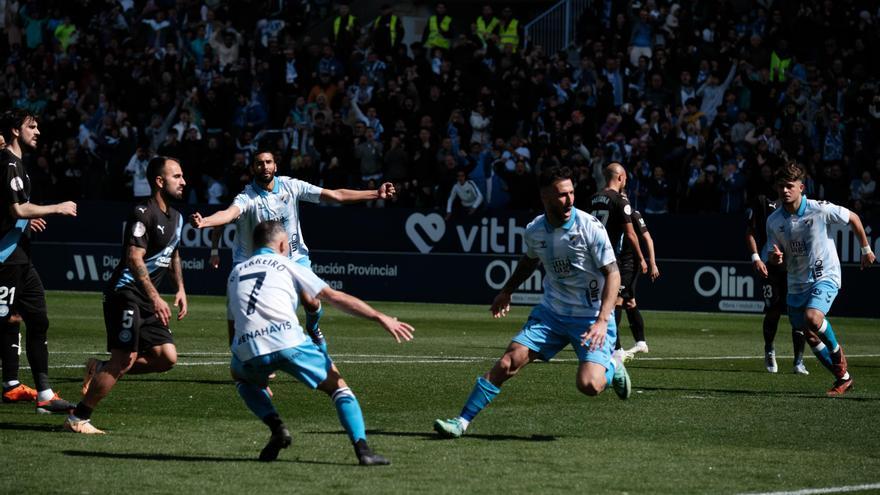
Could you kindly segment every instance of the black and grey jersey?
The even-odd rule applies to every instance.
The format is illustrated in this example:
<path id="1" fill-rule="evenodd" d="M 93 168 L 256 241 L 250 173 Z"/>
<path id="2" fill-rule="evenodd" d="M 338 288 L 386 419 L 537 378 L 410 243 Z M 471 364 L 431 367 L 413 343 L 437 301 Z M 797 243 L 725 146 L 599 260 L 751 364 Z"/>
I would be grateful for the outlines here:
<path id="1" fill-rule="evenodd" d="M 620 255 L 623 244 L 623 235 L 627 224 L 632 223 L 631 215 L 633 210 L 625 196 L 613 190 L 606 189 L 595 194 L 591 200 L 590 213 L 602 222 L 607 231 L 616 255 Z"/>
<path id="2" fill-rule="evenodd" d="M 633 210 L 630 216 L 631 222 L 636 232 L 637 238 L 648 232 L 647 226 L 645 221 L 641 214 L 638 210 Z M 620 255 L 618 258 L 620 264 L 627 263 L 635 264 L 635 253 L 631 244 L 623 241 Z"/>
<path id="3" fill-rule="evenodd" d="M 22 264 L 30 262 L 30 253 L 29 238 L 26 234 L 28 219 L 17 219 L 11 216 L 10 211 L 11 205 L 29 202 L 31 191 L 31 182 L 21 160 L 7 149 L 0 150 L 0 163 L 3 167 L 4 172 L 0 186 L 3 190 L 0 200 L 0 240 L 0 264 Z"/>
<path id="4" fill-rule="evenodd" d="M 183 223 L 183 219 L 179 212 L 168 206 L 167 213 L 162 211 L 153 198 L 135 206 L 127 222 L 123 239 L 122 260 L 127 260 L 128 247 L 135 246 L 146 250 L 144 261 L 152 283 L 157 287 L 164 277 L 180 242 Z M 127 262 L 123 261 L 115 268 L 104 293 L 127 293 L 146 308 L 152 307 L 150 301 L 142 286 L 137 280 Z"/>
<path id="5" fill-rule="evenodd" d="M 757 248 L 759 254 L 763 253 L 767 242 L 766 227 L 768 217 L 777 209 L 777 202 L 771 200 L 764 195 L 760 195 L 750 202 L 745 212 L 745 217 L 747 228 L 750 229 L 755 239 Z"/>

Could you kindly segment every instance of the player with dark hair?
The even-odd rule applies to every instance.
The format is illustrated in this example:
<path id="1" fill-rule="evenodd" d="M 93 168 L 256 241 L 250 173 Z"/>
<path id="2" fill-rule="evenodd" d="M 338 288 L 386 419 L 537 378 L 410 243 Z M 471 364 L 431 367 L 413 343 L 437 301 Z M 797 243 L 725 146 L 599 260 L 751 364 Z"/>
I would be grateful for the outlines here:
<path id="1" fill-rule="evenodd" d="M 232 353 L 231 364 L 232 373 L 237 382 L 237 390 L 249 409 L 269 427 L 272 433 L 259 457 L 260 461 L 274 461 L 280 450 L 288 447 L 293 439 L 274 406 L 266 389 L 270 374 L 279 369 L 290 374 L 309 387 L 326 393 L 334 403 L 340 422 L 346 431 L 361 465 L 387 465 L 390 461 L 369 449 L 362 411 L 355 396 L 335 367 L 325 349 L 320 349 L 304 332 L 297 319 L 296 308 L 303 295 L 325 301 L 347 313 L 375 321 L 399 342 L 411 340 L 414 329 L 408 324 L 377 311 L 359 299 L 331 288 L 311 271 L 288 256 L 291 243 L 285 226 L 280 221 L 264 221 L 255 226 L 252 237 L 254 249 L 253 256 L 233 268 L 228 281 L 228 315 L 235 322 L 229 326 L 229 341 Z"/>
<path id="2" fill-rule="evenodd" d="M 171 157 L 158 156 L 151 159 L 147 167 L 147 175 L 152 191 L 151 197 L 135 206 L 125 228 L 122 259 L 114 271 L 104 292 L 104 317 L 110 360 L 88 359 L 82 390 L 83 398 L 62 425 L 68 431 L 85 434 L 104 434 L 90 423 L 92 412 L 125 374 L 141 374 L 163 372 L 171 369 L 177 363 L 177 352 L 169 325 L 172 315 L 168 305 L 159 294 L 157 288 L 167 272 L 171 272 L 172 279 L 177 287 L 174 304 L 178 309 L 177 321 L 183 319 L 188 311 L 178 248 L 182 233 L 183 217 L 169 204 L 175 200 L 181 200 L 186 182 L 179 161 Z"/>
<path id="3" fill-rule="evenodd" d="M 841 286 L 841 267 L 834 242 L 829 233 L 829 226 L 836 223 L 849 224 L 859 240 L 861 248 L 861 269 L 867 268 L 875 262 L 876 258 L 871 248 L 859 216 L 843 207 L 824 201 L 809 200 L 803 194 L 805 172 L 799 165 L 792 162 L 779 169 L 776 174 L 776 185 L 781 205 L 767 220 L 766 232 L 771 248 L 768 259 L 771 264 L 780 265 L 784 263 L 788 273 L 788 313 L 793 326 L 804 331 L 807 342 L 818 359 L 835 377 L 835 382 L 827 392 L 828 397 L 841 396 L 852 387 L 853 379 L 848 370 L 845 354 L 830 323 L 825 316 L 828 312 Z"/>
<path id="4" fill-rule="evenodd" d="M 637 343 L 633 350 L 637 352 L 648 352 L 644 338 L 644 322 L 634 300 L 634 287 L 638 272 L 637 265 L 643 274 L 649 269 L 642 253 L 632 217 L 633 210 L 624 193 L 627 181 L 627 172 L 620 163 L 612 162 L 603 171 L 607 184 L 605 189 L 593 195 L 591 200 L 590 213 L 601 221 L 606 228 L 619 264 L 621 281 L 621 293 L 616 301 L 615 321 L 619 323 L 624 302 L 624 295 L 629 296 L 630 301 L 627 305 L 627 315 L 630 326 Z M 614 344 L 620 349 L 620 342 Z"/>
<path id="5" fill-rule="evenodd" d="M 763 195 L 758 195 L 746 211 L 746 243 L 751 255 L 751 259 L 754 269 L 762 278 L 762 291 L 765 303 L 763 325 L 765 367 L 769 373 L 778 373 L 778 367 L 774 346 L 774 342 L 781 316 L 786 309 L 787 275 L 783 267 L 776 264 L 766 264 L 768 249 L 766 230 L 767 219 L 777 208 L 778 203 Z M 793 370 L 795 374 L 808 375 L 809 373 L 804 364 L 803 359 L 805 340 L 803 331 L 792 326 L 792 340 L 794 355 Z"/>
<path id="6" fill-rule="evenodd" d="M 0 152 L 5 174 L 2 183 L 2 218 L 0 222 L 0 332 L 2 336 L 2 360 L 3 402 L 25 402 L 36 401 L 36 412 L 41 413 L 65 413 L 73 406 L 62 398 L 51 388 L 48 377 L 48 351 L 47 334 L 49 323 L 47 314 L 44 287 L 31 261 L 29 237 L 24 233 L 29 229 L 41 232 L 46 226 L 45 217 L 51 215 L 76 216 L 76 204 L 70 201 L 44 206 L 30 203 L 31 183 L 22 161 L 23 151 L 35 149 L 40 134 L 36 117 L 27 110 L 18 109 L 5 112 L 0 119 L 0 131 L 7 146 Z M 19 324 L 9 322 L 13 313 L 20 315 L 26 325 L 26 351 L 35 384 L 36 391 L 18 381 L 20 342 Z"/>
<path id="7" fill-rule="evenodd" d="M 391 198 L 395 193 L 393 184 L 385 183 L 375 190 L 364 191 L 344 189 L 325 189 L 291 177 L 276 176 L 277 168 L 273 152 L 261 150 L 255 154 L 252 170 L 255 179 L 237 195 L 229 207 L 206 217 L 197 212 L 191 216 L 190 223 L 197 228 L 219 227 L 235 221 L 238 234 L 235 238 L 233 250 L 233 265 L 243 262 L 251 256 L 253 249 L 251 234 L 256 225 L 265 220 L 278 220 L 286 227 L 290 241 L 290 258 L 307 268 L 311 267 L 308 248 L 305 243 L 301 230 L 299 207 L 300 202 L 352 203 Z M 305 330 L 319 347 L 327 347 L 318 324 L 323 311 L 319 301 L 306 297 L 302 302 L 306 313 Z M 211 237 L 214 243 L 219 242 L 219 234 Z M 216 243 L 211 248 L 216 251 Z"/>
<path id="8" fill-rule="evenodd" d="M 443 437 L 457 438 L 463 435 L 471 421 L 500 393 L 502 385 L 530 363 L 538 359 L 549 360 L 569 344 L 573 347 L 579 359 L 576 381 L 578 390 L 588 396 L 596 396 L 610 384 L 621 399 L 627 399 L 631 394 L 631 383 L 621 358 L 622 352 L 613 352 L 617 329 L 613 319 L 614 304 L 620 288 L 620 277 L 610 240 L 600 221 L 588 214 L 574 208 L 574 189 L 569 168 L 556 166 L 543 170 L 540 180 L 540 191 L 545 213 L 535 218 L 525 229 L 526 252 L 520 259 L 513 273 L 492 303 L 490 311 L 495 319 L 508 314 L 512 294 L 541 263 L 545 268 L 542 300 L 532 311 L 521 331 L 514 337 L 504 353 L 488 373 L 478 378 L 458 417 L 435 420 L 434 429 Z"/>

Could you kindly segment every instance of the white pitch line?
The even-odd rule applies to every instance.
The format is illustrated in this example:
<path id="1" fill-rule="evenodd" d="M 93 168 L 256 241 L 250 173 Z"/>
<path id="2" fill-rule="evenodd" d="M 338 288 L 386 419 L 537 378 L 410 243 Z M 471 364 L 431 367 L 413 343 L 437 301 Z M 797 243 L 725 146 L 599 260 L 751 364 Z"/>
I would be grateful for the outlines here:
<path id="1" fill-rule="evenodd" d="M 880 483 L 875 483 L 871 484 L 856 485 L 819 488 L 804 489 L 792 491 L 762 492 L 743 493 L 738 495 L 810 495 L 836 493 L 855 492 L 860 491 L 871 490 L 880 488 Z"/>

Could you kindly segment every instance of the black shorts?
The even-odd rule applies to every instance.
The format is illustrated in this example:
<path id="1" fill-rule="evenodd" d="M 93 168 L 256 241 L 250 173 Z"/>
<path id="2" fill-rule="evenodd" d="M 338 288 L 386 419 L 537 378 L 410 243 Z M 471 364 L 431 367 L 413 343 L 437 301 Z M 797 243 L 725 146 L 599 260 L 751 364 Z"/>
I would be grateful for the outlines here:
<path id="1" fill-rule="evenodd" d="M 785 313 L 787 310 L 787 304 L 786 300 L 787 294 L 787 272 L 778 268 L 768 265 L 768 277 L 762 280 L 762 289 L 763 297 L 765 302 L 764 313 L 775 311 Z"/>
<path id="2" fill-rule="evenodd" d="M 45 316 L 47 312 L 45 297 L 45 291 L 40 278 L 32 264 L 26 263 L 22 264 L 0 264 L 0 322 L 5 323 L 13 312 L 20 314 L 26 321 L 38 315 Z"/>
<path id="3" fill-rule="evenodd" d="M 635 298 L 636 288 L 637 282 L 640 272 L 633 264 L 626 264 L 626 263 L 620 266 L 621 285 L 619 295 L 625 300 L 630 300 Z"/>
<path id="4" fill-rule="evenodd" d="M 170 329 L 162 324 L 152 310 L 147 310 L 143 308 L 135 301 L 122 294 L 105 294 L 103 305 L 105 325 L 107 336 L 107 347 L 108 351 L 115 349 L 143 353 L 153 347 L 169 343 L 174 343 Z"/>

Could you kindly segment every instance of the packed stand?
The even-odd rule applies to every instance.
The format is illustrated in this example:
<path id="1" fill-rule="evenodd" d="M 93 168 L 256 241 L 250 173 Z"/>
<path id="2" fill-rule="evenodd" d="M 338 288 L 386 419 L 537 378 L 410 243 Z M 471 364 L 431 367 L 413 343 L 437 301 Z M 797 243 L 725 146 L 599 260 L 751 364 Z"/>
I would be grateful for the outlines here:
<path id="1" fill-rule="evenodd" d="M 877 66 L 869 60 L 880 48 L 878 1 L 627 2 L 595 0 L 579 20 L 575 48 L 554 54 L 526 42 L 516 9 L 493 3 L 473 12 L 464 4 L 436 4 L 419 42 L 405 45 L 404 22 L 389 4 L 372 11 L 369 2 L 332 5 L 326 2 L 173 0 L 80 2 L 6 0 L 1 53 L 7 63 L 0 80 L 0 108 L 27 107 L 40 116 L 42 137 L 30 165 L 36 201 L 85 198 L 125 199 L 148 192 L 144 171 L 148 159 L 156 153 L 180 157 L 188 174 L 189 202 L 226 203 L 250 180 L 248 166 L 256 148 L 274 149 L 282 173 L 328 187 L 374 188 L 380 181 L 394 181 L 401 194 L 383 206 L 434 208 L 450 214 L 505 208 L 523 210 L 539 208 L 536 175 L 545 166 L 560 163 L 575 168 L 579 205 L 604 186 L 601 170 L 611 161 L 621 162 L 629 171 L 628 197 L 643 213 L 739 213 L 758 195 L 774 196 L 771 174 L 784 162 L 795 159 L 809 169 L 807 196 L 846 205 L 868 219 L 879 214 L 875 179 L 880 175 L 880 96 Z M 317 30 L 320 9 L 328 17 Z"/>

